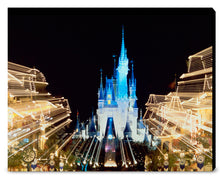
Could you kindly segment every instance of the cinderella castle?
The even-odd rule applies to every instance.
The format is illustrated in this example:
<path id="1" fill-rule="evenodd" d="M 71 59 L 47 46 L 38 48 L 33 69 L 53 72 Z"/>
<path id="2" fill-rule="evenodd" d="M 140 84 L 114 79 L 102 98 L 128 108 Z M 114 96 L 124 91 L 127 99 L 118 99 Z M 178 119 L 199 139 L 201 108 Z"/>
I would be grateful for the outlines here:
<path id="1" fill-rule="evenodd" d="M 121 52 L 118 61 L 118 65 L 116 68 L 116 59 L 114 59 L 114 67 L 113 74 L 110 79 L 106 77 L 104 85 L 102 75 L 102 69 L 101 74 L 100 86 L 98 90 L 98 108 L 96 112 L 97 115 L 93 115 L 89 123 L 86 128 L 82 125 L 85 132 L 81 131 L 83 137 L 87 138 L 87 137 L 96 135 L 99 139 L 106 138 L 117 138 L 122 139 L 127 137 L 136 142 L 143 142 L 145 138 L 146 129 L 143 123 L 142 118 L 142 114 L 140 114 L 140 119 L 138 119 L 138 111 L 136 91 L 136 80 L 134 76 L 134 70 L 132 61 L 131 63 L 131 73 L 130 78 L 128 84 L 129 60 L 127 54 L 127 49 L 125 48 L 124 33 L 124 27 L 122 27 L 122 33 Z"/>

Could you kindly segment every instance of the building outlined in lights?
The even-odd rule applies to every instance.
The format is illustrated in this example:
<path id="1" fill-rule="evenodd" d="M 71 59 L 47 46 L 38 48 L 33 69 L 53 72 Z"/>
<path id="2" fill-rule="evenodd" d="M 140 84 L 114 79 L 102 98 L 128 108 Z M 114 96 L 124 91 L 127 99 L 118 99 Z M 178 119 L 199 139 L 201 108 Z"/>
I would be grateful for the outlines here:
<path id="1" fill-rule="evenodd" d="M 22 151 L 30 147 L 36 151 L 45 149 L 51 147 L 50 145 L 46 143 L 48 139 L 55 134 L 59 133 L 60 137 L 60 141 L 67 137 L 64 133 L 62 129 L 67 128 L 71 121 L 70 117 L 71 111 L 68 100 L 63 97 L 59 98 L 54 98 L 48 91 L 47 93 L 46 87 L 48 84 L 45 77 L 42 72 L 37 69 L 10 62 L 8 62 L 8 159 L 18 154 L 22 154 Z M 39 161 L 41 160 L 41 156 L 37 156 Z M 67 138 L 68 141 L 72 138 Z M 58 154 L 59 150 L 55 153 Z"/>

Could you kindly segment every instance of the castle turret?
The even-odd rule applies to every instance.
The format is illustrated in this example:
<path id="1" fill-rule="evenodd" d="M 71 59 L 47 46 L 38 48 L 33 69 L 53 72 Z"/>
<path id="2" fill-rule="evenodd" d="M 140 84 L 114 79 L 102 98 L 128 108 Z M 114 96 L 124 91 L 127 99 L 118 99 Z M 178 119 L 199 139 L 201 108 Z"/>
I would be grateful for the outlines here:
<path id="1" fill-rule="evenodd" d="M 100 86 L 98 94 L 98 99 L 100 100 L 104 99 L 103 88 L 102 75 L 102 69 L 100 69 L 100 77 L 101 75 L 100 80 Z"/>
<path id="2" fill-rule="evenodd" d="M 89 136 L 93 136 L 96 135 L 96 131 L 94 119 L 93 110 L 92 112 L 92 117 L 91 122 L 89 128 Z"/>
<path id="3" fill-rule="evenodd" d="M 140 109 L 140 118 L 138 124 L 138 129 L 145 129 L 145 127 L 143 123 L 142 114 L 142 109 Z"/>
<path id="4" fill-rule="evenodd" d="M 116 55 L 113 55 L 114 62 L 113 73 L 113 78 L 116 79 L 117 77 L 116 63 Z"/>
<path id="5" fill-rule="evenodd" d="M 121 49 L 121 53 L 119 59 L 117 71 L 117 99 L 120 100 L 127 100 L 128 98 L 128 91 L 127 80 L 128 68 L 128 64 L 127 51 L 125 47 L 124 38 L 124 27 L 122 27 L 122 38 Z"/>
<path id="6" fill-rule="evenodd" d="M 133 61 L 131 61 L 132 67 L 131 73 L 131 77 L 129 81 L 129 100 L 130 104 L 129 107 L 132 108 L 137 108 L 136 103 L 137 105 L 136 99 L 137 101 L 136 92 L 136 79 L 134 78 L 134 74 Z"/>
<path id="7" fill-rule="evenodd" d="M 81 131 L 82 137 L 85 141 L 86 136 L 85 131 L 85 127 L 84 123 L 81 123 Z"/>
<path id="8" fill-rule="evenodd" d="M 113 55 L 114 63 L 113 73 L 112 78 L 114 91 L 116 99 L 117 99 L 117 79 L 116 81 L 117 77 L 116 63 L 116 55 Z"/>
<path id="9" fill-rule="evenodd" d="M 142 116 L 142 109 L 140 109 L 140 116 L 139 120 L 137 124 L 137 133 L 136 140 L 140 142 L 144 141 L 146 133 L 146 129 L 143 123 Z"/>
<path id="10" fill-rule="evenodd" d="M 112 92 L 110 87 L 110 83 L 108 86 L 107 94 L 107 98 L 106 96 L 107 100 L 107 104 L 111 104 L 112 98 Z"/>
<path id="11" fill-rule="evenodd" d="M 98 91 L 98 107 L 101 108 L 103 107 L 104 103 L 104 91 L 103 86 L 102 73 L 102 69 L 100 69 L 100 77 L 101 75 L 100 80 L 100 87 Z"/>
<path id="12" fill-rule="evenodd" d="M 106 77 L 106 85 L 105 90 L 104 101 L 104 105 L 105 107 L 109 106 L 110 107 L 117 106 L 117 102 L 115 100 L 115 96 L 113 84 L 113 78 L 109 79 Z"/>

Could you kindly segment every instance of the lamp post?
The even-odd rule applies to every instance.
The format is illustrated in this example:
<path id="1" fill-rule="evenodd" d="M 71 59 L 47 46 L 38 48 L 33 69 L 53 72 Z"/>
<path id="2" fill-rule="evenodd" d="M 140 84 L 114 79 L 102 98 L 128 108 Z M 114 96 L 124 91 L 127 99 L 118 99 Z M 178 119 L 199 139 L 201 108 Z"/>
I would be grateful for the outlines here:
<path id="1" fill-rule="evenodd" d="M 185 161 L 184 156 L 185 158 L 185 152 L 183 151 L 181 151 L 180 156 L 180 160 L 179 165 L 180 163 L 180 171 L 184 171 L 185 169 Z"/>
<path id="2" fill-rule="evenodd" d="M 198 154 L 197 160 L 196 158 L 198 170 L 201 171 L 202 171 L 202 170 L 204 166 L 205 157 L 204 156 L 200 154 L 199 156 Z"/>
<path id="3" fill-rule="evenodd" d="M 161 171 L 162 169 L 161 159 L 162 159 L 159 155 L 158 157 L 158 161 L 157 168 L 158 166 L 158 171 Z"/>
<path id="4" fill-rule="evenodd" d="M 168 171 L 169 163 L 168 158 L 168 154 L 166 154 L 168 153 L 164 154 L 164 164 L 163 162 L 164 166 L 164 171 Z"/>
<path id="5" fill-rule="evenodd" d="M 63 170 L 64 164 L 63 159 L 62 157 L 60 160 L 59 166 L 60 170 L 61 173 Z"/>
<path id="6" fill-rule="evenodd" d="M 55 163 L 54 158 L 54 153 L 50 153 L 50 163 L 49 161 L 50 167 L 50 171 L 54 171 L 54 167 Z"/>
<path id="7" fill-rule="evenodd" d="M 54 153 L 50 153 L 50 160 L 54 160 Z"/>

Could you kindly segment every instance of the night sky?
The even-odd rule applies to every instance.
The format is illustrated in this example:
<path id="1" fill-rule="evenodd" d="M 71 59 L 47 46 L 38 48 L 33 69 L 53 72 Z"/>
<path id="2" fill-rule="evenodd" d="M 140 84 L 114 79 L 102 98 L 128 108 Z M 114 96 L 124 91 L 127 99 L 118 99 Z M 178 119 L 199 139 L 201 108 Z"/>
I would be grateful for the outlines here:
<path id="1" fill-rule="evenodd" d="M 175 89 L 171 89 L 169 84 L 174 81 L 176 72 L 177 78 L 183 73 L 187 71 L 186 62 L 188 56 L 193 54 L 215 44 L 215 12 L 211 9 L 154 9 L 143 8 L 133 9 L 126 8 L 122 9 L 106 9 L 108 8 L 97 9 L 67 8 L 61 9 L 49 8 L 51 9 L 29 8 L 25 9 L 17 8 L 8 8 L 8 60 L 23 65 L 30 67 L 34 66 L 44 74 L 49 84 L 47 88 L 50 93 L 54 96 L 63 96 L 69 100 L 74 119 L 78 108 L 82 121 L 91 115 L 92 107 L 95 111 L 97 107 L 97 94 L 100 81 L 100 68 L 102 68 L 104 77 L 108 75 L 109 79 L 113 72 L 113 60 L 112 55 L 120 55 L 121 37 L 121 28 L 123 23 L 125 30 L 125 45 L 127 49 L 128 59 L 134 61 L 134 71 L 137 82 L 137 88 L 138 106 L 144 110 L 144 105 L 147 101 L 149 94 L 166 94 Z"/>

